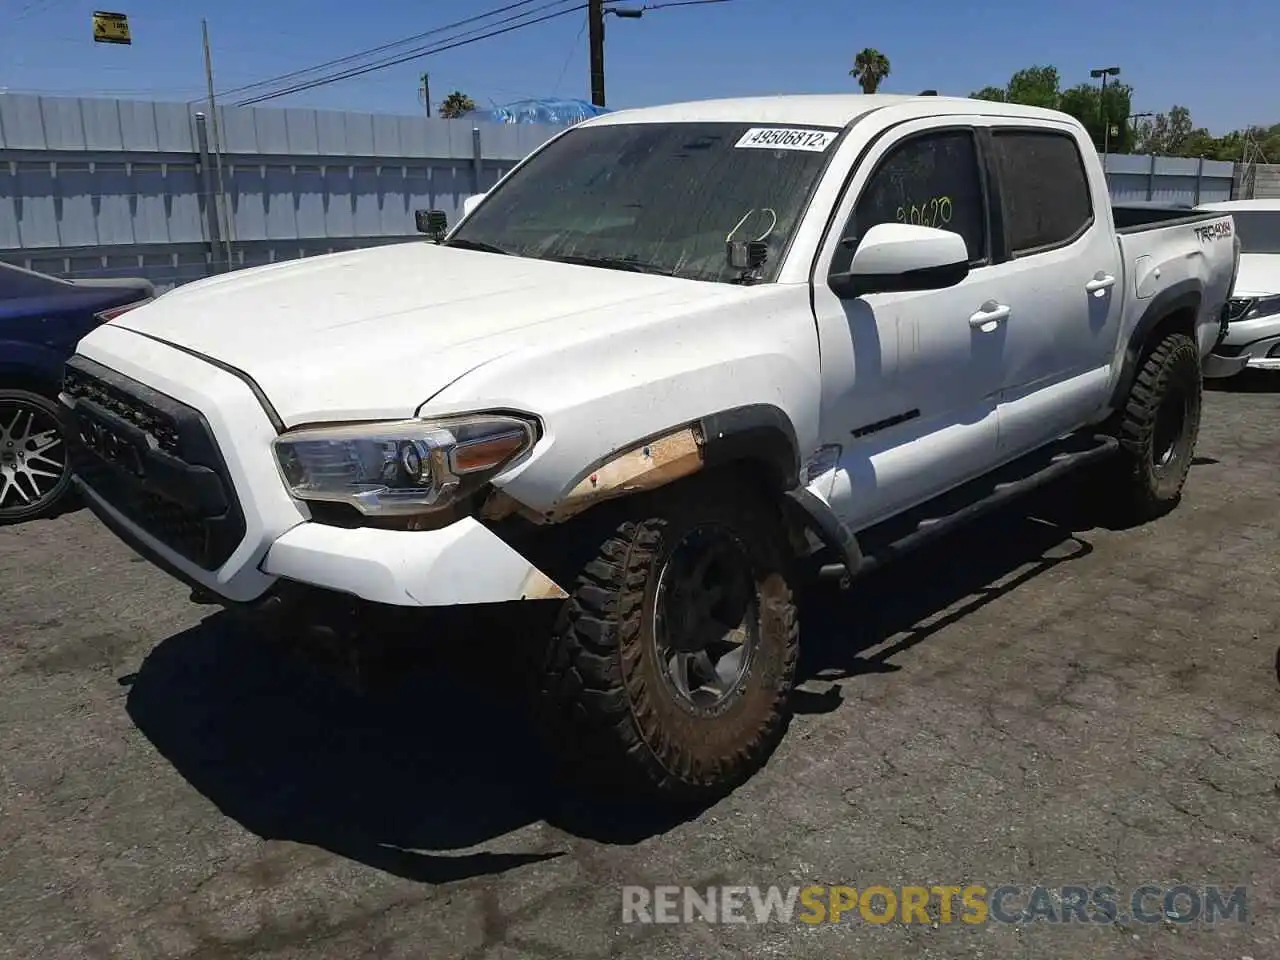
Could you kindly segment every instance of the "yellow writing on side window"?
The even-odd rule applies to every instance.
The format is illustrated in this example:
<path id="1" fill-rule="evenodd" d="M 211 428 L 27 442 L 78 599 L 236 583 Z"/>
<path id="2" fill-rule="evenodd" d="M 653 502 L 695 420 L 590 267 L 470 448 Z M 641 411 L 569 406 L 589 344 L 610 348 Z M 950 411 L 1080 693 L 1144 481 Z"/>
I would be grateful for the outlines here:
<path id="1" fill-rule="evenodd" d="M 953 207 L 951 198 L 946 196 L 937 196 L 922 201 L 918 204 L 902 205 L 896 209 L 896 222 L 931 227 L 941 227 L 950 223 L 953 216 Z"/>

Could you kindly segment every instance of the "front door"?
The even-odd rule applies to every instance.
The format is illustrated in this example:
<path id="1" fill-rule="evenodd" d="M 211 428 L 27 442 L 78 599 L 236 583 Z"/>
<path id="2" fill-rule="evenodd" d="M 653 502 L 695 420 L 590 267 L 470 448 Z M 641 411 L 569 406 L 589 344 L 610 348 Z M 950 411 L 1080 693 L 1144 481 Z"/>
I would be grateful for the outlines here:
<path id="1" fill-rule="evenodd" d="M 895 128 L 864 157 L 838 209 L 816 265 L 814 284 L 822 368 L 822 443 L 838 453 L 829 497 L 833 510 L 854 530 L 862 529 L 989 470 L 998 453 L 997 405 L 1002 379 L 1003 318 L 1010 306 L 1003 283 L 993 274 L 987 191 L 971 119 L 958 116 L 940 128 L 938 118 L 908 122 Z M 825 283 L 828 275 L 846 270 L 860 236 L 877 223 L 916 223 L 956 232 L 965 238 L 971 258 L 971 274 L 958 285 L 944 290 L 870 295 L 841 301 Z"/>

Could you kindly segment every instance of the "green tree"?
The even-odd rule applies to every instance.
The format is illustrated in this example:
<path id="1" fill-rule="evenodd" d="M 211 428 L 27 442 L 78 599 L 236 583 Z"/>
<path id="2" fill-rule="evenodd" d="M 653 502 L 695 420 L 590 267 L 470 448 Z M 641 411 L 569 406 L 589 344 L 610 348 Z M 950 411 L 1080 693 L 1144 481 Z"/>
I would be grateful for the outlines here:
<path id="1" fill-rule="evenodd" d="M 890 73 L 890 61 L 885 55 L 875 48 L 865 48 L 854 58 L 854 65 L 849 74 L 855 77 L 864 94 L 872 94 L 876 93 L 881 83 Z"/>
<path id="2" fill-rule="evenodd" d="M 972 98 L 989 101 L 1008 102 L 1057 110 L 1060 96 L 1059 89 L 1060 78 L 1057 68 L 1052 66 L 1032 66 L 1015 72 L 1005 87 L 989 86 L 970 94 Z"/>
<path id="3" fill-rule="evenodd" d="M 1050 65 L 1035 65 L 1016 71 L 1004 88 L 989 86 L 970 95 L 976 99 L 1014 103 L 1066 112 L 1082 122 L 1099 148 L 1103 147 L 1104 115 L 1114 132 L 1107 139 L 1107 148 L 1113 152 L 1127 152 L 1133 136 L 1128 124 L 1132 88 L 1122 84 L 1107 84 L 1105 110 L 1102 106 L 1099 86 L 1083 83 L 1065 90 L 1060 90 L 1061 78 L 1057 68 Z"/>
<path id="4" fill-rule="evenodd" d="M 1006 101 L 1014 103 L 1050 109 L 1058 109 L 1060 96 L 1059 86 L 1060 78 L 1057 68 L 1052 66 L 1034 66 L 1017 71 L 1012 75 L 1006 89 Z"/>
<path id="5" fill-rule="evenodd" d="M 1073 116 L 1085 126 L 1099 150 L 1103 150 L 1104 142 L 1109 152 L 1116 153 L 1131 152 L 1134 135 L 1129 119 L 1131 111 L 1132 87 L 1122 83 L 1109 83 L 1103 97 L 1099 86 L 1091 83 L 1082 83 L 1062 92 L 1058 109 Z M 1103 137 L 1107 124 L 1111 127 L 1109 135 Z"/>
<path id="6" fill-rule="evenodd" d="M 1264 162 L 1280 162 L 1280 124 L 1266 126 L 1254 125 L 1241 130 L 1230 131 L 1221 136 L 1215 136 L 1205 128 L 1195 126 L 1189 110 L 1184 106 L 1176 105 L 1168 111 L 1159 113 L 1154 118 L 1141 120 L 1136 128 L 1135 150 L 1141 153 L 1240 162 L 1247 158 Z"/>
<path id="7" fill-rule="evenodd" d="M 1103 94 L 1100 84 L 1088 81 L 1060 91 L 1060 74 L 1053 66 L 1032 66 L 1017 71 L 1004 87 L 989 86 L 970 94 L 974 99 L 1016 103 L 1060 110 L 1073 116 L 1084 125 L 1099 150 L 1105 147 L 1112 153 L 1140 152 L 1162 155 L 1237 161 L 1247 158 L 1263 162 L 1280 163 L 1280 123 L 1232 131 L 1216 137 L 1205 128 L 1195 126 L 1188 108 L 1179 105 L 1135 124 L 1130 123 L 1133 88 L 1126 84 L 1108 83 Z"/>
<path id="8" fill-rule="evenodd" d="M 1180 156 L 1194 130 L 1190 112 L 1185 106 L 1175 105 L 1166 113 L 1157 113 L 1155 117 L 1139 121 L 1135 134 L 1135 150 L 1141 153 Z"/>
<path id="9" fill-rule="evenodd" d="M 978 91 L 971 93 L 970 97 L 976 99 L 988 101 L 1003 102 L 1007 101 L 1007 91 L 1003 88 L 992 86 L 987 86 Z"/>
<path id="10" fill-rule="evenodd" d="M 446 119 L 456 119 L 477 108 L 476 102 L 462 91 L 454 90 L 441 102 L 439 110 L 439 117 Z"/>

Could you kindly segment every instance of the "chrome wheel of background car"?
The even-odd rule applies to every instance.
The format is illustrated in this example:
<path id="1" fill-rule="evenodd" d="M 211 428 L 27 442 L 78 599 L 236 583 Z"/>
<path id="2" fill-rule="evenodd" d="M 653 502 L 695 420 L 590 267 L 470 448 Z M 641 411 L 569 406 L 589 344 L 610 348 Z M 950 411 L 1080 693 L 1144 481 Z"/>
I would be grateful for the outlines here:
<path id="1" fill-rule="evenodd" d="M 703 526 L 690 531 L 674 548 L 659 574 L 654 611 L 654 635 L 662 678 L 678 700 L 698 713 L 714 713 L 727 706 L 747 673 L 759 642 L 757 590 L 747 553 L 728 530 L 717 526 Z"/>
<path id="2" fill-rule="evenodd" d="M 0 518 L 33 515 L 51 503 L 62 491 L 68 466 L 66 445 L 58 418 L 42 406 L 24 399 L 0 397 Z"/>

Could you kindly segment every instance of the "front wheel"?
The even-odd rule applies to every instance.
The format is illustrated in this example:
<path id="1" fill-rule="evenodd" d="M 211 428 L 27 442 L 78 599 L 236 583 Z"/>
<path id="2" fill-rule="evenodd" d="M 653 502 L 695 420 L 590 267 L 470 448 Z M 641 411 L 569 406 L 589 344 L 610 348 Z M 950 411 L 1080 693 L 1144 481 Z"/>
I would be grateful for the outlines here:
<path id="1" fill-rule="evenodd" d="M 1127 518 L 1139 523 L 1164 515 L 1178 504 L 1193 458 L 1199 430 L 1202 401 L 1202 381 L 1199 354 L 1194 341 L 1184 334 L 1167 334 L 1159 340 L 1143 359 L 1119 419 L 1118 436 L 1120 443 L 1120 505 Z"/>
<path id="2" fill-rule="evenodd" d="M 602 540 L 581 572 L 555 626 L 542 673 L 541 698 L 553 746 L 579 774 L 624 790 L 632 787 L 668 800 L 705 801 L 724 794 L 745 780 L 768 759 L 785 731 L 798 650 L 798 623 L 788 575 L 787 541 L 776 509 L 754 493 L 695 481 L 636 502 L 633 514 Z"/>
<path id="3" fill-rule="evenodd" d="M 50 515 L 57 508 L 71 481 L 68 453 L 68 440 L 63 420 L 56 402 L 42 395 L 24 390 L 0 390 L 0 526 Z"/>

